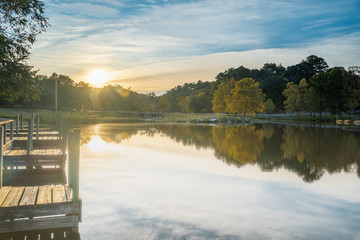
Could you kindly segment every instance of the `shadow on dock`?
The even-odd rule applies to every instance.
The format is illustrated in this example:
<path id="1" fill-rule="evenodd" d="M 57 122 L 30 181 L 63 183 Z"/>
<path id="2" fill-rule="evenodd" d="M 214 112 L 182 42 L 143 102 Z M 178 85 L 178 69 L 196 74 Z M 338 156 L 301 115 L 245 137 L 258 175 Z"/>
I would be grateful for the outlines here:
<path id="1" fill-rule="evenodd" d="M 55 184 L 55 185 L 66 184 L 66 174 L 64 169 L 56 168 L 41 168 L 39 169 L 5 169 L 3 173 L 3 186 L 37 186 Z"/>

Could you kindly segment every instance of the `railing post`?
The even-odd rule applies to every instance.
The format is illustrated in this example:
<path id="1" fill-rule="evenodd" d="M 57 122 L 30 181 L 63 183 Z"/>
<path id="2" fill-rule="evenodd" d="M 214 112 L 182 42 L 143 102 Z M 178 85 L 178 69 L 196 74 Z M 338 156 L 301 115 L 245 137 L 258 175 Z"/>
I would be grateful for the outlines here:
<path id="1" fill-rule="evenodd" d="M 17 114 L 16 119 L 16 133 L 18 136 L 19 132 L 19 114 Z"/>
<path id="2" fill-rule="evenodd" d="M 33 123 L 34 118 L 32 116 L 28 122 L 28 133 L 27 150 L 27 154 L 30 155 L 30 153 L 33 148 Z"/>
<path id="3" fill-rule="evenodd" d="M 69 135 L 69 145 L 68 143 L 69 149 L 68 157 L 69 163 L 69 174 L 68 172 L 69 180 L 69 186 L 73 188 L 73 201 L 78 203 L 79 199 L 79 171 L 80 149 L 80 130 L 75 130 L 74 132 L 70 132 Z"/>
<path id="4" fill-rule="evenodd" d="M 14 130 L 14 121 L 10 123 L 10 140 L 13 140 Z"/>
<path id="5" fill-rule="evenodd" d="M 20 119 L 20 129 L 23 130 L 23 122 L 24 118 L 23 120 L 23 114 L 21 114 Z"/>
<path id="6" fill-rule="evenodd" d="M 4 126 L 0 125 L 0 189 L 2 188 L 3 184 L 3 138 L 4 132 L 3 127 Z"/>
<path id="7" fill-rule="evenodd" d="M 39 132 L 40 118 L 38 115 L 36 119 L 37 120 L 36 127 L 36 140 L 39 140 Z"/>
<path id="8" fill-rule="evenodd" d="M 62 147 L 61 145 L 62 154 L 65 155 L 67 145 L 67 141 L 68 129 L 67 121 L 65 121 L 63 122 L 62 137 Z"/>
<path id="9" fill-rule="evenodd" d="M 7 125 L 5 122 L 4 127 L 3 140 L 3 144 L 5 145 L 7 141 L 5 140 L 7 140 L 6 137 Z"/>

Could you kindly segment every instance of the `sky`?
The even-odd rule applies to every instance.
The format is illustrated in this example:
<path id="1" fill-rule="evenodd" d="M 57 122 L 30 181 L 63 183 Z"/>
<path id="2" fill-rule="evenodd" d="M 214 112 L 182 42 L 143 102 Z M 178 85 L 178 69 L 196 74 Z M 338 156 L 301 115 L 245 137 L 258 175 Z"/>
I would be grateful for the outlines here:
<path id="1" fill-rule="evenodd" d="M 160 94 L 176 86 L 187 82 L 214 81 L 217 74 L 231 67 L 236 68 L 242 65 L 249 68 L 260 68 L 266 63 L 274 63 L 286 66 L 297 64 L 310 55 L 316 55 L 325 59 L 330 66 L 360 66 L 360 0 L 234 0 L 49 0 L 45 0 L 45 13 L 51 25 L 46 32 L 38 36 L 28 63 L 41 70 L 38 73 L 50 75 L 54 72 L 70 76 L 75 81 L 87 81 L 87 75 L 94 70 L 107 71 L 109 78 L 108 84 L 117 84 L 141 92 L 153 92 Z"/>

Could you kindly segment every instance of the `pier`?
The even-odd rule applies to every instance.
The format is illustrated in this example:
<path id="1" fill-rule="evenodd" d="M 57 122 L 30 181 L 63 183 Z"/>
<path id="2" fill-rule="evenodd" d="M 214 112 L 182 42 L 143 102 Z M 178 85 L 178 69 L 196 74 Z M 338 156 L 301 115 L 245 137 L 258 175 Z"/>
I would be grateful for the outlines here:
<path id="1" fill-rule="evenodd" d="M 82 201 L 79 195 L 79 169 L 80 147 L 80 131 L 76 130 L 68 133 L 67 124 L 62 121 L 61 117 L 57 117 L 57 130 L 41 130 L 39 125 L 40 121 L 32 115 L 25 126 L 22 115 L 12 119 L 0 119 L 0 239 L 80 239 L 78 232 L 79 222 L 81 222 L 82 206 Z M 68 170 L 67 175 L 65 167 L 68 163 Z"/>

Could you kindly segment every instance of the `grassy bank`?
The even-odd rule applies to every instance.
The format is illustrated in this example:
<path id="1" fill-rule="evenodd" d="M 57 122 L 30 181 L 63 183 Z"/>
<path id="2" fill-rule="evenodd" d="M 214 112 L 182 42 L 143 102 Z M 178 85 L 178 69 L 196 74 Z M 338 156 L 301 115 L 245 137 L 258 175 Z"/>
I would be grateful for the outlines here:
<path id="1" fill-rule="evenodd" d="M 61 116 L 71 124 L 84 124 L 107 123 L 135 122 L 141 122 L 144 120 L 137 118 L 126 118 L 122 117 L 116 112 L 92 112 L 70 111 L 57 111 Z M 56 121 L 56 116 L 55 111 L 51 110 L 32 108 L 16 108 L 12 109 L 8 108 L 0 108 L 0 117 L 15 118 L 17 114 L 22 114 L 25 120 L 29 119 L 32 114 L 40 116 L 41 123 L 48 124 L 54 124 Z"/>
<path id="2" fill-rule="evenodd" d="M 143 116 L 126 116 L 126 113 L 122 112 L 101 112 L 93 111 L 89 112 L 73 111 L 59 111 L 58 113 L 71 124 L 85 124 L 108 123 L 122 123 L 151 121 L 164 122 L 181 122 L 204 123 L 212 123 L 235 124 L 258 122 L 267 122 L 314 123 L 319 123 L 319 122 L 335 124 L 337 117 L 334 115 L 330 115 L 322 116 L 321 120 L 319 116 L 294 116 L 285 114 L 279 115 L 269 115 L 247 116 L 244 117 L 240 115 L 228 114 L 217 114 L 213 113 L 201 114 L 173 113 L 166 113 L 160 118 L 151 118 L 145 115 Z M 41 123 L 50 124 L 54 124 L 56 117 L 55 112 L 52 110 L 33 108 L 0 108 L 0 117 L 4 117 L 15 118 L 17 113 L 18 114 L 22 113 L 26 121 L 33 114 L 40 116 Z M 348 119 L 348 116 L 343 116 L 342 119 Z"/>

